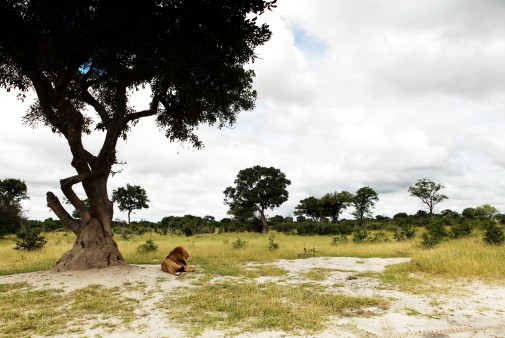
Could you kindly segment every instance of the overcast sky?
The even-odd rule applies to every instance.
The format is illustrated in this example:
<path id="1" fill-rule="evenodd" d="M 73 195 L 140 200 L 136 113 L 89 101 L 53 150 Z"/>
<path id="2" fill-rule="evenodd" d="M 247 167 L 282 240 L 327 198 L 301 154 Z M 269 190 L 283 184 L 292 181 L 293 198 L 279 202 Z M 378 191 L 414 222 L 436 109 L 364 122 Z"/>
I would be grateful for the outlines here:
<path id="1" fill-rule="evenodd" d="M 213 127 L 201 127 L 198 134 L 206 146 L 200 151 L 185 145 L 170 143 L 149 119 L 143 119 L 129 136 L 127 143 L 119 142 L 118 159 L 128 164 L 121 166 L 122 172 L 109 179 L 109 191 L 128 184 L 143 186 L 149 196 L 151 206 L 132 215 L 132 219 L 158 221 L 169 215 L 212 215 L 219 219 L 227 216 L 227 206 L 223 204 L 223 189 L 233 184 L 239 170 L 257 165 L 278 167 L 291 181 L 288 201 L 267 214 L 290 216 L 300 200 L 310 196 L 320 197 L 329 192 L 346 190 L 352 193 L 366 185 L 378 191 L 379 200 L 373 213 L 391 216 L 399 212 L 413 213 L 423 208 L 419 200 L 408 195 L 407 188 L 423 177 L 446 186 L 442 191 L 450 198 L 438 205 L 438 210 L 451 209 L 460 212 L 466 207 L 490 204 L 505 213 L 505 1 L 479 0 L 279 0 L 278 9 L 261 17 L 273 30 L 273 39 L 257 50 L 259 58 L 252 66 L 256 72 L 255 87 L 259 93 L 254 111 L 240 113 L 235 128 L 219 130 Z M 20 122 L 30 101 L 17 102 L 15 93 L 0 92 L 1 119 L 0 124 L 0 178 L 19 178 L 27 183 L 30 200 L 23 203 L 29 219 L 55 218 L 46 205 L 45 194 L 51 190 L 61 197 L 58 180 L 74 174 L 66 141 L 42 126 L 34 130 Z M 140 109 L 148 104 L 141 93 L 134 100 Z M 92 151 L 97 150 L 98 140 L 94 138 L 87 141 Z M 126 219 L 126 213 L 116 210 L 115 218 Z"/>

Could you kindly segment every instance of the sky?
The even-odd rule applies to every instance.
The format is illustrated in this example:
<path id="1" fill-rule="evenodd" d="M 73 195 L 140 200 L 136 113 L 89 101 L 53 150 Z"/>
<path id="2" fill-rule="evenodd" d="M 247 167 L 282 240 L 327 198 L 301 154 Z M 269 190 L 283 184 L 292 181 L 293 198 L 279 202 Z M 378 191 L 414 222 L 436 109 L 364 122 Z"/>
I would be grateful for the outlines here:
<path id="1" fill-rule="evenodd" d="M 117 158 L 126 164 L 119 167 L 122 171 L 109 179 L 109 192 L 127 184 L 139 185 L 147 191 L 149 208 L 132 213 L 132 220 L 160 221 L 164 216 L 211 215 L 219 219 L 228 217 L 223 192 L 236 178 L 239 171 L 257 165 L 279 168 L 291 181 L 288 200 L 278 208 L 267 211 L 267 215 L 292 216 L 298 201 L 311 196 L 321 197 L 326 193 L 345 190 L 353 193 L 365 185 L 373 188 L 380 196 L 372 214 L 391 216 L 400 212 L 415 213 L 424 206 L 406 190 L 421 178 L 426 178 L 445 186 L 440 192 L 450 197 L 435 207 L 437 212 L 447 209 L 461 212 L 464 208 L 490 204 L 505 213 L 505 33 L 505 2 L 500 0 L 279 0 L 277 9 L 264 15 L 258 20 L 269 25 L 273 33 L 271 41 L 256 50 L 258 58 L 250 67 L 256 71 L 254 86 L 258 93 L 255 110 L 240 113 L 236 124 L 232 128 L 200 127 L 198 135 L 206 147 L 198 151 L 187 144 L 170 143 L 154 125 L 153 119 L 142 119 L 129 135 L 127 142 L 119 141 Z M 42 126 L 34 129 L 22 124 L 21 118 L 26 112 L 31 100 L 17 101 L 15 92 L 0 91 L 0 155 L 0 179 L 17 178 L 26 182 L 30 199 L 22 203 L 28 218 L 35 219 L 56 218 L 46 205 L 45 194 L 51 190 L 60 197 L 59 180 L 75 174 L 70 165 L 71 157 L 66 141 Z M 140 92 L 131 99 L 139 109 L 147 107 L 147 94 Z M 85 143 L 95 154 L 103 134 L 85 139 Z M 114 218 L 126 220 L 127 214 L 116 209 Z M 350 207 L 343 217 L 351 218 Z"/>

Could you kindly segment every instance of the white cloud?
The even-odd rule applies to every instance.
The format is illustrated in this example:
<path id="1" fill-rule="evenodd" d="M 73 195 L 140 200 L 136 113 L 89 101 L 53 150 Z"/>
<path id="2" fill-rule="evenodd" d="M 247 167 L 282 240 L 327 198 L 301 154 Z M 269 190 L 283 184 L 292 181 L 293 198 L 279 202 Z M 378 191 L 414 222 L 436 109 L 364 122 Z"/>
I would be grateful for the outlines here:
<path id="1" fill-rule="evenodd" d="M 282 170 L 292 182 L 289 201 L 269 214 L 291 215 L 299 200 L 337 190 L 355 191 L 366 184 L 376 189 L 381 196 L 374 213 L 392 215 L 402 211 L 413 213 L 422 207 L 419 202 L 408 194 L 407 188 L 420 178 L 426 177 L 443 184 L 450 199 L 440 204 L 440 210 L 448 208 L 460 211 L 466 207 L 488 203 L 505 212 L 503 173 L 505 144 L 503 113 L 505 109 L 504 72 L 501 62 L 505 57 L 505 3 L 501 1 L 439 0 L 426 1 L 360 0 L 282 0 L 275 11 L 260 19 L 269 24 L 274 34 L 271 41 L 256 51 L 260 59 L 250 66 L 256 71 L 255 87 L 259 93 L 255 111 L 240 113 L 235 128 L 219 130 L 203 126 L 198 133 L 206 147 L 200 151 L 169 142 L 151 120 L 141 121 L 129 136 L 127 143 L 119 142 L 119 160 L 127 162 L 122 173 L 110 178 L 109 191 L 129 183 L 144 187 L 151 201 L 149 209 L 137 212 L 132 218 L 158 220 L 165 216 L 191 214 L 225 217 L 227 208 L 223 203 L 223 190 L 232 184 L 239 170 L 256 165 L 273 166 Z M 27 106 L 15 101 L 15 95 L 2 93 L 0 97 L 3 113 L 0 129 L 2 162 L 0 178 L 14 177 L 26 180 L 32 199 L 25 203 L 32 218 L 51 217 L 44 199 L 46 190 L 58 191 L 58 180 L 71 174 L 70 157 L 65 141 L 41 127 L 35 130 L 21 125 L 20 118 Z M 133 100 L 139 107 L 145 105 L 142 91 Z M 122 218 L 127 216 L 118 212 L 116 216 Z"/>

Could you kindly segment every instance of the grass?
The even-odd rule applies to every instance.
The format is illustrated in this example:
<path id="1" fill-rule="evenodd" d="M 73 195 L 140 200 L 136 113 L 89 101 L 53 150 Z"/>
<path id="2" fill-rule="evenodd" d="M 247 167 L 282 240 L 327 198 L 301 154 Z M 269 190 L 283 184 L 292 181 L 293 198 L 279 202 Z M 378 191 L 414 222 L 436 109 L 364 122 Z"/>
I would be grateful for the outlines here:
<path id="1" fill-rule="evenodd" d="M 353 297 L 342 294 L 328 293 L 321 292 L 320 288 L 303 285 L 289 286 L 276 283 L 266 283 L 260 284 L 251 281 L 242 283 L 232 282 L 224 282 L 211 284 L 204 288 L 195 288 L 189 291 L 179 292 L 167 296 L 160 306 L 171 304 L 175 301 L 181 304 L 177 311 L 170 311 L 171 307 L 167 307 L 167 312 L 169 319 L 187 325 L 197 333 L 201 334 L 204 328 L 220 330 L 232 327 L 245 332 L 250 332 L 268 330 L 280 330 L 292 333 L 313 333 L 321 331 L 333 316 L 351 315 L 368 316 L 386 307 L 390 301 L 381 297 Z M 193 318 L 189 324 L 187 318 Z"/>
<path id="2" fill-rule="evenodd" d="M 127 323 L 134 319 L 135 300 L 122 298 L 119 288 L 106 288 L 96 285 L 92 285 L 66 294 L 60 289 L 33 290 L 27 283 L 15 283 L 13 284 L 1 284 L 0 295 L 0 333 L 1 337 L 13 337 L 39 335 L 50 336 L 69 332 L 68 327 L 72 327 L 70 333 L 78 333 L 81 325 L 91 319 L 97 320 L 96 325 L 108 330 L 113 329 L 114 323 Z"/>
<path id="3" fill-rule="evenodd" d="M 200 277 L 195 280 L 193 288 L 167 295 L 160 307 L 176 302 L 184 305 L 178 313 L 167 312 L 170 319 L 185 323 L 188 316 L 193 319 L 189 324 L 197 335 L 206 328 L 223 329 L 236 328 L 240 331 L 279 330 L 304 334 L 321 331 L 333 316 L 358 315 L 371 315 L 387 305 L 388 300 L 374 297 L 350 297 L 337 292 L 330 293 L 318 284 L 311 282 L 295 285 L 285 285 L 281 283 L 257 283 L 253 279 L 262 276 L 287 277 L 287 271 L 270 263 L 280 259 L 297 259 L 301 257 L 322 256 L 383 257 L 412 257 L 410 262 L 389 266 L 384 273 L 361 273 L 365 276 L 380 278 L 383 286 L 392 286 L 414 293 L 428 293 L 446 290 L 443 286 L 461 279 L 480 279 L 488 282 L 501 283 L 505 280 L 505 251 L 503 246 L 490 246 L 473 237 L 442 242 L 439 246 L 429 250 L 421 249 L 419 239 L 401 242 L 361 243 L 348 242 L 335 244 L 330 236 L 296 236 L 275 234 L 278 250 L 269 250 L 269 235 L 247 233 L 233 234 L 199 235 L 190 237 L 150 234 L 135 236 L 127 240 L 115 237 L 120 249 L 128 263 L 157 264 L 176 246 L 183 245 L 191 254 L 189 262 L 198 266 Z M 124 297 L 122 291 L 144 290 L 144 284 L 126 284 L 119 288 L 92 286 L 67 293 L 57 289 L 37 290 L 24 283 L 0 284 L 0 336 L 12 337 L 37 335 L 78 334 L 82 328 L 83 319 L 94 320 L 98 326 L 107 324 L 107 329 L 113 330 L 117 326 L 128 324 L 135 320 L 138 301 Z M 74 235 L 66 233 L 50 233 L 45 235 L 48 242 L 42 250 L 28 252 L 14 250 L 14 237 L 0 238 L 0 275 L 49 269 L 73 245 Z M 306 272 L 303 276 L 307 281 L 325 281 L 334 269 L 316 269 Z M 138 247 L 151 239 L 158 247 L 157 252 L 139 252 Z M 238 277 L 215 283 L 208 282 L 220 276 Z M 246 244 L 237 247 L 237 242 Z"/>
<path id="4" fill-rule="evenodd" d="M 505 251 L 503 247 L 487 245 L 479 238 L 473 237 L 442 242 L 439 246 L 429 250 L 423 249 L 419 246 L 419 240 L 396 242 L 368 243 L 355 244 L 351 241 L 332 246 L 332 236 L 294 236 L 277 233 L 275 239 L 279 246 L 279 250 L 269 250 L 269 235 L 250 233 L 231 234 L 199 235 L 190 237 L 178 236 L 162 236 L 155 234 L 147 234 L 126 240 L 116 236 L 116 240 L 123 255 L 129 263 L 158 264 L 175 246 L 182 245 L 191 253 L 190 262 L 199 266 L 206 274 L 238 276 L 246 273 L 245 262 L 268 263 L 280 259 L 294 259 L 303 257 L 307 250 L 316 249 L 316 256 L 341 256 L 366 258 L 371 257 L 411 257 L 413 261 L 389 267 L 385 278 L 391 281 L 405 279 L 412 273 L 432 278 L 458 279 L 463 278 L 476 278 L 499 283 L 505 280 Z M 48 242 L 42 250 L 29 252 L 13 250 L 14 240 L 13 236 L 0 239 L 0 275 L 49 269 L 73 245 L 74 235 L 62 232 L 45 234 Z M 136 249 L 150 239 L 159 247 L 157 252 L 141 253 Z M 247 242 L 243 248 L 235 249 L 233 244 L 238 240 Z"/>

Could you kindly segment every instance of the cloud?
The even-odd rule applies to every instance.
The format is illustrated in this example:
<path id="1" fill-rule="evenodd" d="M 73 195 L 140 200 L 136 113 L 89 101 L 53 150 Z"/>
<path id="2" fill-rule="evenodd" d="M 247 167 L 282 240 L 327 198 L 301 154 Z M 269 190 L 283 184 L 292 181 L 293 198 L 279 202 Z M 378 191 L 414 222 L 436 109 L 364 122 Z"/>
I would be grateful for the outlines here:
<path id="1" fill-rule="evenodd" d="M 220 130 L 202 125 L 198 133 L 205 146 L 201 151 L 168 141 L 149 119 L 141 121 L 130 134 L 127 141 L 118 143 L 118 158 L 128 164 L 117 167 L 124 170 L 109 180 L 109 191 L 128 183 L 143 186 L 151 200 L 149 209 L 138 211 L 132 218 L 157 220 L 169 215 L 213 215 L 218 219 L 227 216 L 222 191 L 232 184 L 239 170 L 256 165 L 271 166 L 281 169 L 291 181 L 289 200 L 269 214 L 292 215 L 294 208 L 301 199 L 341 190 L 353 192 L 367 184 L 380 193 L 375 214 L 393 215 L 399 212 L 414 213 L 422 207 L 406 190 L 422 176 L 445 185 L 444 193 L 450 197 L 439 208 L 461 211 L 466 207 L 488 203 L 505 212 L 505 201 L 503 180 L 505 141 L 505 119 L 504 71 L 501 62 L 505 57 L 505 3 L 501 1 L 447 0 L 408 1 L 376 0 L 285 0 L 279 2 L 277 9 L 259 19 L 269 24 L 273 32 L 272 40 L 257 50 L 258 59 L 250 66 L 257 74 L 254 84 L 259 96 L 254 111 L 240 113 L 235 127 Z M 73 174 L 66 142 L 42 127 L 34 130 L 20 124 L 20 118 L 27 106 L 15 100 L 15 95 L 2 93 L 0 99 L 4 112 L 0 128 L 2 163 L 0 176 L 26 179 L 32 198 L 25 204 L 32 218 L 51 217 L 45 204 L 45 191 L 58 191 L 58 180 Z M 145 107 L 149 93 L 139 91 L 131 100 L 140 108 Z M 86 139 L 93 150 L 99 146 L 99 137 Z M 115 217 L 126 218 L 124 214 L 116 211 Z"/>

